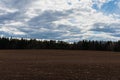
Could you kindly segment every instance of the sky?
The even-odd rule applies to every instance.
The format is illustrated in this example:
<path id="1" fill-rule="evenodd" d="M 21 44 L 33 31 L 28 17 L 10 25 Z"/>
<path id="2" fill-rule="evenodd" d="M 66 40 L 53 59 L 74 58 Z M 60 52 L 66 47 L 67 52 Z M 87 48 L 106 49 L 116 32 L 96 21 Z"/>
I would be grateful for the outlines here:
<path id="1" fill-rule="evenodd" d="M 107 40 L 114 40 L 112 41 L 120 40 L 120 0 L 0 0 L 0 36 L 3 37 L 10 37 L 12 36 L 18 38 L 22 38 L 20 37 L 27 38 L 45 39 L 48 40 L 50 39 L 55 40 L 61 40 L 71 42 L 75 42 L 81 40 Z"/>

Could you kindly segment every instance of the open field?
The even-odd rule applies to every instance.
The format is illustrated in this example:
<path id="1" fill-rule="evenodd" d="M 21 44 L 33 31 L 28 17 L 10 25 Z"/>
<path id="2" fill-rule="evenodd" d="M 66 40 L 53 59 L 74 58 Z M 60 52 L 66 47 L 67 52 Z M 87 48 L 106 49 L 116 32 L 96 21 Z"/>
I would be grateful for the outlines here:
<path id="1" fill-rule="evenodd" d="M 120 53 L 112 52 L 94 51 L 83 51 L 57 50 L 0 50 L 0 80 L 120 80 Z"/>

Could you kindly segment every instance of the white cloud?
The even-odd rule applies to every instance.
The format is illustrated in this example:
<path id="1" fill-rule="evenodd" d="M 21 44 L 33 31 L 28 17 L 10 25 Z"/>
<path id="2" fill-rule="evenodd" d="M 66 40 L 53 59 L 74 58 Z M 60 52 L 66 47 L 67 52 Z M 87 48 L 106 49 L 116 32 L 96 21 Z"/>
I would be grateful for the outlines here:
<path id="1" fill-rule="evenodd" d="M 93 8 L 93 4 L 97 4 L 97 5 L 100 9 L 101 7 L 104 3 L 107 3 L 112 0 L 59 0 L 61 1 L 55 0 L 10 0 L 1 0 L 0 3 L 0 23 L 1 27 L 0 28 L 0 32 L 2 35 L 6 33 L 14 35 L 26 35 L 32 38 L 52 39 L 56 39 L 68 41 L 77 41 L 81 39 L 91 39 L 106 40 L 110 39 L 111 40 L 116 40 L 120 39 L 118 35 L 119 34 L 117 30 L 120 30 L 119 25 L 120 19 L 118 14 L 112 14 L 106 15 L 103 13 L 94 9 Z M 114 32 L 115 33 L 112 33 L 110 32 L 111 26 Z M 2 32 L 6 32 L 4 33 L 2 34 Z M 109 30 L 108 32 L 106 31 Z"/>
<path id="2" fill-rule="evenodd" d="M 25 25 L 21 22 L 11 21 L 10 22 L 6 22 L 5 25 L 6 26 L 23 26 Z"/>
<path id="3" fill-rule="evenodd" d="M 102 5 L 111 1 L 113 0 L 92 0 L 93 2 L 93 4 L 97 4 L 98 8 L 100 9 Z"/>
<path id="4" fill-rule="evenodd" d="M 9 27 L 3 26 L 4 27 L 0 28 L 0 31 L 4 31 L 5 33 L 9 33 L 11 36 L 16 35 L 25 35 L 25 33 L 20 31 L 17 29 L 13 27 Z"/>
<path id="5" fill-rule="evenodd" d="M 8 14 L 9 13 L 13 13 L 17 11 L 17 9 L 11 9 L 4 6 L 0 5 L 0 15 Z"/>

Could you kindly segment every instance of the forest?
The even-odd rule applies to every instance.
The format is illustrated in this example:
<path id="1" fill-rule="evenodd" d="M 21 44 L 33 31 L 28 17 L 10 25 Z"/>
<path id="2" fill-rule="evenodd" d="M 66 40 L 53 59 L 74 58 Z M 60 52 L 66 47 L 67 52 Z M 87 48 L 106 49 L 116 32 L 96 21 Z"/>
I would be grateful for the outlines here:
<path id="1" fill-rule="evenodd" d="M 88 40 L 84 40 L 72 43 L 62 41 L 50 40 L 42 40 L 30 39 L 30 40 L 22 38 L 20 39 L 11 38 L 1 37 L 0 40 L 0 49 L 56 49 L 71 50 L 90 50 L 105 51 L 118 51 L 116 52 L 120 51 L 120 41 L 94 41 L 94 40 L 92 41 Z"/>

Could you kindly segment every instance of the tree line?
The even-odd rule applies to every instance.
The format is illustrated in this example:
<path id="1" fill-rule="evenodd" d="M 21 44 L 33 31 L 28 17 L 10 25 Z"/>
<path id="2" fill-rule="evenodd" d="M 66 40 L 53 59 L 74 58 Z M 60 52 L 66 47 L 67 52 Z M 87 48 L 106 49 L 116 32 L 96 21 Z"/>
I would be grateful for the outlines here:
<path id="1" fill-rule="evenodd" d="M 120 41 L 114 41 L 116 42 L 110 41 L 93 41 L 95 40 L 91 41 L 89 40 L 84 40 L 72 43 L 70 43 L 62 41 L 48 40 L 50 41 L 46 40 L 42 41 L 43 40 L 39 41 L 41 40 L 32 39 L 28 40 L 23 38 L 19 39 L 8 38 L 2 37 L 0 39 L 0 49 L 58 49 L 73 50 L 92 50 L 107 51 L 120 51 Z"/>

